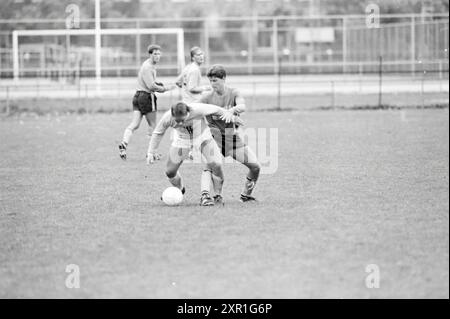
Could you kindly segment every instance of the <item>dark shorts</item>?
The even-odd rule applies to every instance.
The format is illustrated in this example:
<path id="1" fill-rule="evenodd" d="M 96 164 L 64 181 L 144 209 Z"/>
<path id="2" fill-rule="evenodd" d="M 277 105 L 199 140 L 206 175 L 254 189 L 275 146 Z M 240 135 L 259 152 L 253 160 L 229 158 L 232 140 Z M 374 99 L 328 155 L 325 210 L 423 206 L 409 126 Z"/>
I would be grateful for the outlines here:
<path id="1" fill-rule="evenodd" d="M 141 114 L 144 115 L 148 113 L 157 111 L 157 105 L 156 101 L 157 99 L 155 95 L 153 94 L 148 93 L 144 91 L 137 91 L 134 96 L 133 99 L 133 110 L 140 111 Z"/>
<path id="2" fill-rule="evenodd" d="M 219 130 L 215 129 L 211 129 L 211 134 L 212 132 L 213 137 L 220 149 L 222 154 L 224 157 L 231 156 L 235 150 L 246 146 L 245 142 L 242 139 L 239 134 L 228 135 L 222 134 Z"/>

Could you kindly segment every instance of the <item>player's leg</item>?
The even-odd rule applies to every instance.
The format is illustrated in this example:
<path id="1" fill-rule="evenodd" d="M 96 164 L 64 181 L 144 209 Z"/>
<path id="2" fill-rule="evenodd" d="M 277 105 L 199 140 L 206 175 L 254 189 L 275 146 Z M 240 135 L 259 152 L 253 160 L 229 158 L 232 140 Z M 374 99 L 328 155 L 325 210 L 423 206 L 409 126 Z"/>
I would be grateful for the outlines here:
<path id="1" fill-rule="evenodd" d="M 205 166 L 202 172 L 201 179 L 201 192 L 202 194 L 206 193 L 206 194 L 210 195 L 211 186 L 212 172 L 210 168 L 206 165 Z"/>
<path id="2" fill-rule="evenodd" d="M 170 183 L 175 187 L 179 188 L 184 195 L 185 189 L 182 177 L 181 176 L 178 171 L 183 161 L 187 156 L 189 152 L 189 148 L 182 148 L 171 146 L 169 150 L 169 154 L 166 169 L 166 175 L 168 178 Z"/>
<path id="3" fill-rule="evenodd" d="M 257 181 L 259 177 L 261 166 L 255 154 L 249 147 L 245 145 L 234 150 L 232 155 L 235 160 L 245 165 L 249 169 L 244 186 L 240 199 L 244 202 L 248 201 L 252 201 L 256 200 L 251 195 L 254 189 Z"/>
<path id="4" fill-rule="evenodd" d="M 129 143 L 134 131 L 138 129 L 140 125 L 143 116 L 140 111 L 136 110 L 133 110 L 132 120 L 125 130 L 123 135 L 123 139 L 121 143 L 119 145 L 119 154 L 121 158 L 125 160 L 126 158 L 126 149 Z"/>
<path id="5" fill-rule="evenodd" d="M 214 182 L 211 169 L 206 165 L 202 173 L 201 180 L 201 186 L 202 194 L 206 194 L 210 197 L 211 186 Z M 210 128 L 215 142 L 219 149 L 223 157 L 225 157 L 224 148 L 224 138 L 219 130 L 215 128 Z M 221 195 L 216 194 L 213 198 L 216 204 L 223 204 L 223 199 Z"/>
<path id="6" fill-rule="evenodd" d="M 149 126 L 148 131 L 148 136 L 151 138 L 153 131 L 156 125 L 157 113 L 158 112 L 154 111 L 145 114 L 145 117 Z"/>
<path id="7" fill-rule="evenodd" d="M 222 157 L 221 152 L 215 141 L 212 139 L 205 141 L 202 145 L 202 154 L 206 160 L 206 164 L 208 168 L 211 172 L 211 178 L 213 186 L 214 191 L 216 195 L 220 200 L 217 201 L 223 204 L 222 197 L 222 192 L 224 180 L 223 168 L 222 163 Z"/>
<path id="8" fill-rule="evenodd" d="M 201 202 L 203 198 L 204 199 L 208 201 L 211 199 L 211 187 L 214 181 L 213 178 L 213 174 L 212 170 L 208 164 L 206 163 L 201 175 L 201 191 L 202 197 Z M 203 156 L 203 157 L 207 163 L 207 159 Z M 216 144 L 217 146 L 217 142 L 216 140 Z"/>
<path id="9" fill-rule="evenodd" d="M 144 114 L 146 115 L 145 116 L 145 117 L 149 126 L 148 131 L 148 135 L 151 140 L 151 138 L 154 128 L 156 127 L 157 112 L 155 111 Z M 147 151 L 147 155 L 149 154 L 150 146 L 149 144 L 149 147 Z"/>
<path id="10" fill-rule="evenodd" d="M 212 171 L 208 164 L 206 164 L 203 169 L 201 176 L 201 192 L 200 205 L 203 206 L 212 206 L 214 205 L 214 201 L 211 195 L 212 173 Z M 206 161 L 206 157 L 202 155 L 202 159 Z"/>

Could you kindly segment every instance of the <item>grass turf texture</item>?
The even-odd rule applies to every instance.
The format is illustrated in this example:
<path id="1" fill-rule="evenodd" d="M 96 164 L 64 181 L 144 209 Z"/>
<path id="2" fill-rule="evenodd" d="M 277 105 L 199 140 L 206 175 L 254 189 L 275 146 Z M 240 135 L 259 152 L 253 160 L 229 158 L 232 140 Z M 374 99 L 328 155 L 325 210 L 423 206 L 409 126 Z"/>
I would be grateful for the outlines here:
<path id="1" fill-rule="evenodd" d="M 46 98 L 0 101 L 0 112 L 5 113 L 13 114 L 30 112 L 43 115 L 50 113 L 54 114 L 73 113 L 81 114 L 86 113 L 105 113 L 128 112 L 132 109 L 131 102 L 131 98 L 125 98 L 121 97 L 113 98 L 106 96 L 101 99 L 94 98 L 84 99 L 50 99 Z M 363 95 L 353 94 L 337 94 L 334 97 L 329 94 L 319 94 L 307 95 L 304 94 L 300 95 L 292 95 L 282 96 L 281 101 L 281 110 L 288 110 L 335 109 L 375 109 L 380 108 L 377 94 L 367 94 Z M 427 93 L 422 96 L 416 93 L 384 94 L 381 109 L 395 109 L 400 108 L 404 109 L 423 108 L 448 108 L 449 97 L 448 93 Z M 253 98 L 251 97 L 246 98 L 247 109 L 255 111 L 262 110 L 271 110 L 278 109 L 278 101 L 276 96 L 258 96 Z M 165 110 L 176 101 L 176 97 L 158 96 L 158 109 Z"/>
<path id="2" fill-rule="evenodd" d="M 247 171 L 239 164 L 226 164 L 225 208 L 202 208 L 198 206 L 201 166 L 185 163 L 180 170 L 188 186 L 184 206 L 173 208 L 164 206 L 159 200 L 161 193 L 169 184 L 164 175 L 165 160 L 147 168 L 145 164 L 147 126 L 144 121 L 130 144 L 127 162 L 120 161 L 116 144 L 130 119 L 130 113 L 118 114 L 23 116 L 2 118 L 0 128 L 3 149 L 0 172 L 0 297 L 53 297 L 246 298 L 360 297 L 365 298 L 394 297 L 449 297 L 449 239 L 448 164 L 449 152 L 448 109 L 396 111 L 322 111 L 270 113 L 249 113 L 245 116 L 248 127 L 275 127 L 279 129 L 279 166 L 275 175 L 262 175 L 255 193 L 261 202 L 248 205 L 237 201 Z M 65 285 L 67 264 L 79 264 L 81 275 L 81 289 L 67 289 Z M 381 272 L 381 288 L 368 290 L 365 285 L 367 264 L 378 264 Z M 160 151 L 165 155 L 168 142 L 167 136 Z"/>

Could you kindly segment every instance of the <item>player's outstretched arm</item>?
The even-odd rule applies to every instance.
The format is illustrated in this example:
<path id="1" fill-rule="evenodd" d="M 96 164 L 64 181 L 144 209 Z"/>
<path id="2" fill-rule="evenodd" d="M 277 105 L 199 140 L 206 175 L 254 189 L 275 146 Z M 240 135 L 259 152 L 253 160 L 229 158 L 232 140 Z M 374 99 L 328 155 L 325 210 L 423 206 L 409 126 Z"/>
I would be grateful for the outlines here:
<path id="1" fill-rule="evenodd" d="M 192 108 L 193 112 L 192 117 L 199 117 L 211 115 L 218 115 L 221 119 L 227 123 L 235 123 L 239 125 L 243 125 L 243 121 L 239 117 L 234 115 L 231 111 L 215 105 L 210 104 L 198 103 L 191 103 L 188 105 Z"/>
<path id="2" fill-rule="evenodd" d="M 173 90 L 177 88 L 178 87 L 176 83 L 175 84 L 171 84 L 165 85 L 163 83 L 159 82 L 155 82 L 156 85 L 160 86 L 161 90 L 157 92 L 161 93 L 165 93 L 164 92 Z"/>
<path id="3" fill-rule="evenodd" d="M 149 144 L 148 152 L 147 157 L 147 162 L 148 164 L 152 164 L 155 160 L 159 160 L 160 156 L 157 152 L 157 150 L 162 139 L 167 129 L 170 125 L 170 121 L 171 117 L 170 110 L 163 115 L 163 116 L 158 123 L 152 134 Z"/>

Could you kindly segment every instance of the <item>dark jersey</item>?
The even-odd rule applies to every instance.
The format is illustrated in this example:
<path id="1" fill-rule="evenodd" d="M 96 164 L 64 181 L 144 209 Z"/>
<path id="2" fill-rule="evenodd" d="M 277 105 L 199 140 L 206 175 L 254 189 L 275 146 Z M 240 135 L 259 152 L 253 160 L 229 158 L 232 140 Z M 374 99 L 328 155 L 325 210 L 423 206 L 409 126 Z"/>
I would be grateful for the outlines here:
<path id="1" fill-rule="evenodd" d="M 218 106 L 226 109 L 230 109 L 232 107 L 236 106 L 236 98 L 241 95 L 237 89 L 225 87 L 224 94 L 220 95 L 215 92 L 214 91 L 203 96 L 202 97 L 199 102 L 201 103 L 217 105 Z M 217 116 L 215 115 L 211 115 L 206 117 L 207 120 L 211 128 L 215 128 L 220 130 L 222 134 L 225 134 L 225 130 L 234 128 L 234 123 L 226 123 Z"/>

